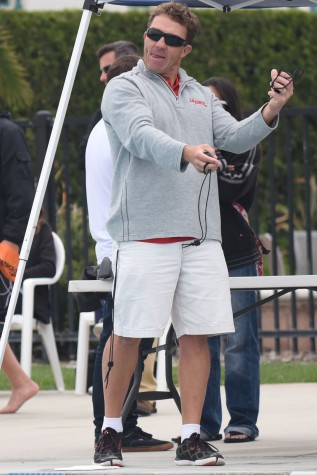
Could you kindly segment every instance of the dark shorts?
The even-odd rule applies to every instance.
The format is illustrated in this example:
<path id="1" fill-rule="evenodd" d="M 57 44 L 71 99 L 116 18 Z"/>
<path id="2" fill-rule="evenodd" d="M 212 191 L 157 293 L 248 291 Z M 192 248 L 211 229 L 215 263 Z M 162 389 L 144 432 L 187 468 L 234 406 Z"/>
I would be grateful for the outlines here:
<path id="1" fill-rule="evenodd" d="M 13 285 L 13 281 L 9 281 L 0 271 L 0 336 L 2 333 L 3 325 L 4 323 L 9 303 Z"/>

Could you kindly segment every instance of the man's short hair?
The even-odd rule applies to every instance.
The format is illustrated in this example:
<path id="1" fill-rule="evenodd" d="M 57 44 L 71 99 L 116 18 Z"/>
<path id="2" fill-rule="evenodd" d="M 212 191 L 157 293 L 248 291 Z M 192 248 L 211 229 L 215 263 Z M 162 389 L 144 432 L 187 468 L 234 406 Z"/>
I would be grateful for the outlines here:
<path id="1" fill-rule="evenodd" d="M 138 61 L 141 57 L 140 56 L 132 55 L 124 55 L 114 61 L 109 69 L 108 73 L 107 74 L 107 82 L 108 82 L 113 78 L 125 72 L 129 71 L 134 67 L 136 66 Z"/>
<path id="2" fill-rule="evenodd" d="M 107 44 L 103 46 L 96 51 L 96 55 L 97 59 L 100 59 L 105 54 L 113 51 L 115 54 L 116 59 L 124 55 L 133 55 L 140 56 L 140 52 L 138 48 L 134 43 L 127 41 L 120 40 L 112 43 Z"/>
<path id="3" fill-rule="evenodd" d="M 185 5 L 175 2 L 170 2 L 158 5 L 150 14 L 148 22 L 147 27 L 150 27 L 153 21 L 156 16 L 164 15 L 169 17 L 172 20 L 186 27 L 187 31 L 187 37 L 186 39 L 190 45 L 199 30 L 200 24 L 198 17 Z"/>

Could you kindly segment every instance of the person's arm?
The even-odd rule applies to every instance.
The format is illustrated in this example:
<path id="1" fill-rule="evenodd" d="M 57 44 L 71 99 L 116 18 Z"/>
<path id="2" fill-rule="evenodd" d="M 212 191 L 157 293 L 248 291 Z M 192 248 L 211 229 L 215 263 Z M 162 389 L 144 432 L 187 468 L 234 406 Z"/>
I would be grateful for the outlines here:
<path id="1" fill-rule="evenodd" d="M 129 81 L 120 77 L 116 77 L 109 82 L 105 90 L 102 102 L 102 112 L 106 125 L 109 136 L 113 133 L 117 136 L 120 142 L 127 151 L 132 155 L 154 163 L 161 167 L 179 171 L 185 170 L 187 165 L 182 160 L 183 150 L 186 144 L 178 141 L 169 136 L 154 125 L 154 120 L 152 112 L 136 85 Z M 117 150 L 113 150 L 115 156 L 120 157 L 120 148 Z M 168 155 L 165 150 L 169 151 Z"/>
<path id="2" fill-rule="evenodd" d="M 104 257 L 112 258 L 112 240 L 108 232 L 106 225 L 109 214 L 111 194 L 112 174 L 112 161 L 111 152 L 106 129 L 102 119 L 92 131 L 88 140 L 86 151 L 86 189 L 90 231 L 93 238 L 96 242 L 96 251 L 97 263 L 100 264 Z"/>
<path id="3" fill-rule="evenodd" d="M 6 205 L 6 210 L 4 224 L 2 228 L 2 240 L 17 245 L 21 245 L 31 209 L 34 195 L 34 187 L 30 164 L 30 158 L 22 129 L 8 121 L 9 125 L 1 135 L 1 164 L 0 175 L 2 191 Z"/>
<path id="4" fill-rule="evenodd" d="M 139 90 L 134 84 L 122 78 L 113 78 L 106 87 L 102 104 L 102 110 L 109 134 L 114 126 L 114 132 L 124 146 L 131 154 L 143 159 L 151 161 L 161 167 L 179 171 L 185 171 L 189 162 L 200 172 L 215 171 L 219 164 L 213 148 L 208 144 L 203 144 L 192 146 L 174 139 L 155 126 L 152 112 Z M 120 156 L 120 150 L 114 150 L 116 156 Z M 204 169 L 206 163 L 210 164 Z M 210 154 L 206 156 L 205 151 Z"/>
<path id="5" fill-rule="evenodd" d="M 219 101 L 211 92 L 213 104 L 214 144 L 217 149 L 225 150 L 234 153 L 242 153 L 252 148 L 269 135 L 278 125 L 278 114 L 293 94 L 293 82 L 289 82 L 289 75 L 283 71 L 275 82 L 274 86 L 279 87 L 286 86 L 278 93 L 271 88 L 268 93 L 270 100 L 256 112 L 242 121 L 236 121 L 229 113 L 224 110 Z M 277 77 L 277 69 L 272 69 L 271 74 L 272 81 Z"/>
<path id="6" fill-rule="evenodd" d="M 78 152 L 78 165 L 80 170 L 85 171 L 85 161 L 86 149 L 89 137 L 90 134 L 94 127 L 99 121 L 102 117 L 100 108 L 94 114 L 89 122 L 87 130 L 81 141 L 79 145 Z"/>
<path id="7" fill-rule="evenodd" d="M 293 83 L 290 79 L 288 73 L 283 71 L 277 76 L 278 72 L 275 68 L 271 72 L 271 77 L 272 81 L 276 78 L 274 85 L 274 87 L 278 89 L 278 92 L 271 88 L 268 94 L 271 100 L 266 104 L 262 110 L 262 114 L 263 118 L 267 125 L 270 125 L 278 115 L 281 110 L 292 96 L 294 88 Z"/>

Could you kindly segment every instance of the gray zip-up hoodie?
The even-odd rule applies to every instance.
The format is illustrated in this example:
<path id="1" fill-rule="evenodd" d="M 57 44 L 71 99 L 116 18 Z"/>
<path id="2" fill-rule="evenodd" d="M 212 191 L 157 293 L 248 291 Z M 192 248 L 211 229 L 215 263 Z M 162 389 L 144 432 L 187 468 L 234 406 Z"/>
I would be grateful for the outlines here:
<path id="1" fill-rule="evenodd" d="M 205 182 L 199 199 L 200 191 L 205 175 L 200 173 L 192 166 L 181 162 L 184 145 L 196 145 L 206 143 L 223 150 L 239 153 L 249 150 L 268 135 L 273 129 L 265 124 L 260 110 L 243 121 L 237 121 L 225 111 L 216 97 L 207 87 L 203 87 L 194 79 L 188 76 L 184 70 L 179 70 L 180 84 L 178 97 L 161 76 L 146 69 L 143 60 L 139 60 L 138 65 L 131 71 L 123 74 L 111 80 L 105 90 L 101 108 L 108 134 L 113 157 L 113 178 L 110 214 L 107 226 L 111 237 L 117 241 L 141 240 L 166 237 L 188 237 L 201 238 L 206 231 L 206 239 L 221 240 L 219 204 L 216 172 L 211 174 L 211 183 L 207 206 L 207 223 L 205 223 L 205 210 L 208 191 L 208 176 Z"/>

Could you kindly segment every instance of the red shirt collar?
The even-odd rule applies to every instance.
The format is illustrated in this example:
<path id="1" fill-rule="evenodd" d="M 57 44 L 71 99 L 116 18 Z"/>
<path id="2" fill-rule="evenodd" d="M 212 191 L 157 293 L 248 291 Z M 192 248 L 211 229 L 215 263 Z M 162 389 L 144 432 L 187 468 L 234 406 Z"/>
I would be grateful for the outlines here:
<path id="1" fill-rule="evenodd" d="M 174 85 L 172 85 L 170 80 L 167 79 L 165 80 L 171 88 L 175 94 L 177 96 L 178 96 L 179 90 L 180 81 L 179 80 L 179 76 L 178 74 L 174 83 Z"/>

